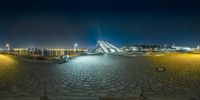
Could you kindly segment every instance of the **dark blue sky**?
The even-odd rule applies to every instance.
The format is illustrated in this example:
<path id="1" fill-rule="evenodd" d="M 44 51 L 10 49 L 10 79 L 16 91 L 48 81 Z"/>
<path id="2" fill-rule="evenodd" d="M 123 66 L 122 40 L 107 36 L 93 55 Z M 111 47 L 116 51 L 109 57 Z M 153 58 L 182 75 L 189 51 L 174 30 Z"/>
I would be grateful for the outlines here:
<path id="1" fill-rule="evenodd" d="M 80 47 L 95 47 L 96 41 L 99 40 L 105 40 L 117 46 L 136 44 L 169 44 L 176 43 L 177 45 L 196 46 L 200 43 L 200 2 L 191 0 L 134 0 L 69 0 L 26 0 L 22 1 L 14 0 L 6 0 L 0 2 L 0 46 L 3 47 L 5 43 L 9 43 L 15 47 L 50 47 L 69 48 L 73 47 L 73 43 L 77 42 Z"/>

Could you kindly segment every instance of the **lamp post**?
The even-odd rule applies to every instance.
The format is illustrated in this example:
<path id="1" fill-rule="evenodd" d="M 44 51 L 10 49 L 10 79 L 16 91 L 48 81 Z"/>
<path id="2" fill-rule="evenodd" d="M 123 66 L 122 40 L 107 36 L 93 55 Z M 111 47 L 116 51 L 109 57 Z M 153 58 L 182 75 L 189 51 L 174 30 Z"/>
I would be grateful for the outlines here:
<path id="1" fill-rule="evenodd" d="M 9 53 L 10 48 L 9 44 L 6 44 L 7 49 L 8 51 L 8 55 Z"/>
<path id="2" fill-rule="evenodd" d="M 9 44 L 6 44 L 6 45 L 8 52 L 10 49 L 10 48 Z"/>
<path id="3" fill-rule="evenodd" d="M 76 53 L 76 51 L 78 44 L 76 42 L 74 45 L 74 53 Z"/>

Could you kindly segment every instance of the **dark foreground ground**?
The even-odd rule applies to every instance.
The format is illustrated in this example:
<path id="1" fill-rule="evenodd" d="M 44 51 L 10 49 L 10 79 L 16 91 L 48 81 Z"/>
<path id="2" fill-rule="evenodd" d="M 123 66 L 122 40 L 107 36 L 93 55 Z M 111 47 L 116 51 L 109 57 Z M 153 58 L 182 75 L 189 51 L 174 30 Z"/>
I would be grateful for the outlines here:
<path id="1" fill-rule="evenodd" d="M 116 100 L 144 100 L 200 100 L 200 54 L 181 54 L 170 54 L 159 56 L 134 57 L 130 57 L 111 55 L 102 55 L 84 56 L 73 59 L 67 63 L 61 64 L 57 64 L 53 62 L 34 61 L 17 58 L 12 56 L 4 55 L 0 55 L 0 100 Z M 162 72 L 156 71 L 156 67 L 164 67 L 166 70 Z"/>

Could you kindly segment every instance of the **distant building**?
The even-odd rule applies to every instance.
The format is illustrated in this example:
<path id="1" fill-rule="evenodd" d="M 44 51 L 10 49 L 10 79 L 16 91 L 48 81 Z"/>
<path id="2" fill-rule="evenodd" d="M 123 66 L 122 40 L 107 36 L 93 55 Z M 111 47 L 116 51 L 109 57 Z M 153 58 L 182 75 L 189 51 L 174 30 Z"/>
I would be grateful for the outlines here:
<path id="1" fill-rule="evenodd" d="M 186 51 L 185 52 L 189 51 L 193 51 L 193 49 L 189 47 L 181 46 L 172 46 L 172 49 L 175 49 L 177 51 L 184 51 L 182 52 Z"/>
<path id="2" fill-rule="evenodd" d="M 15 55 L 28 55 L 29 53 L 29 49 L 27 48 L 13 48 L 12 51 Z"/>
<path id="3" fill-rule="evenodd" d="M 121 48 L 123 51 L 128 52 L 137 52 L 138 51 L 142 52 L 153 51 L 157 51 L 161 48 L 160 47 L 159 45 L 134 45 L 132 46 L 125 46 Z"/>
<path id="4" fill-rule="evenodd" d="M 125 46 L 124 46 L 120 48 L 122 51 L 127 52 L 131 52 L 131 49 L 129 47 Z"/>
<path id="5" fill-rule="evenodd" d="M 139 47 L 135 46 L 131 46 L 129 47 L 131 51 L 139 51 Z"/>
<path id="6" fill-rule="evenodd" d="M 14 48 L 11 50 L 13 54 L 18 55 L 34 55 L 41 56 L 42 55 L 42 51 L 40 49 L 36 48 Z"/>
<path id="7" fill-rule="evenodd" d="M 65 55 L 65 51 L 67 50 L 63 49 L 44 49 L 42 54 L 44 54 L 41 56 L 50 56 L 54 57 L 57 56 L 61 56 Z"/>
<path id="8" fill-rule="evenodd" d="M 175 46 L 175 44 L 173 44 L 173 45 L 165 47 L 161 49 L 162 51 L 175 52 L 187 52 L 195 50 L 191 48 L 186 46 Z"/>
<path id="9" fill-rule="evenodd" d="M 53 57 L 62 56 L 74 53 L 74 49 L 59 49 L 56 48 L 52 49 L 43 49 L 42 52 L 42 56 L 46 56 Z M 78 53 L 87 51 L 87 49 L 81 48 L 80 49 L 76 49 L 77 54 Z"/>
<path id="10" fill-rule="evenodd" d="M 200 45 L 198 45 L 196 49 L 198 51 L 200 51 Z"/>

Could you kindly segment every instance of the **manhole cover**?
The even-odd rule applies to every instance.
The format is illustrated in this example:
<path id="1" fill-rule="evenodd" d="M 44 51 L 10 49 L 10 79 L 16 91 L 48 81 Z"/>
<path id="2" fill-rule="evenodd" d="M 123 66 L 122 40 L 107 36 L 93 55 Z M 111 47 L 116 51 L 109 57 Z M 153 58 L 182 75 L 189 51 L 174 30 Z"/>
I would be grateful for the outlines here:
<path id="1" fill-rule="evenodd" d="M 166 70 L 165 67 L 157 67 L 156 70 L 158 72 L 164 72 Z"/>

